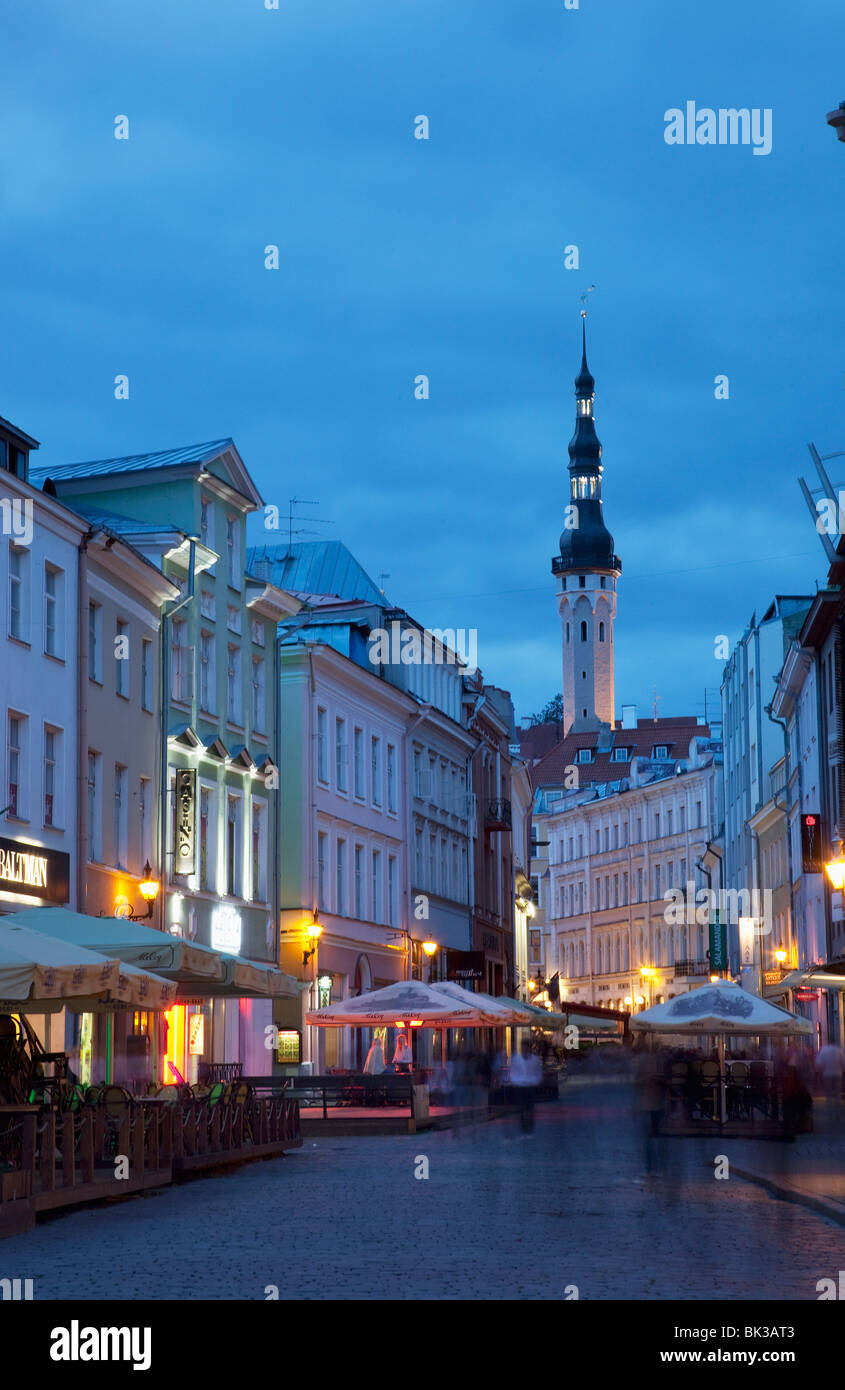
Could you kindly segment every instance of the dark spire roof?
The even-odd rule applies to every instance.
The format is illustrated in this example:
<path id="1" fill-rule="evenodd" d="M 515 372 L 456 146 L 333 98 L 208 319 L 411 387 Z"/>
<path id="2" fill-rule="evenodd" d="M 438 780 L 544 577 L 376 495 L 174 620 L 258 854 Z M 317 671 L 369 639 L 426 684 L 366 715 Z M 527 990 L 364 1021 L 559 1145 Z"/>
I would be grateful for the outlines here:
<path id="1" fill-rule="evenodd" d="M 589 370 L 586 355 L 586 315 L 582 311 L 582 363 L 574 384 L 577 406 L 575 431 L 568 447 L 571 484 L 569 507 L 577 507 L 577 525 L 573 525 L 574 514 L 567 509 L 567 524 L 559 539 L 560 558 L 554 557 L 552 564 L 553 573 L 560 574 L 568 571 L 597 569 L 621 572 L 621 563 L 615 554 L 613 538 L 604 524 L 601 499 L 602 447 L 596 433 L 593 411 L 595 381 Z M 577 483 L 578 479 L 587 479 L 586 485 Z"/>

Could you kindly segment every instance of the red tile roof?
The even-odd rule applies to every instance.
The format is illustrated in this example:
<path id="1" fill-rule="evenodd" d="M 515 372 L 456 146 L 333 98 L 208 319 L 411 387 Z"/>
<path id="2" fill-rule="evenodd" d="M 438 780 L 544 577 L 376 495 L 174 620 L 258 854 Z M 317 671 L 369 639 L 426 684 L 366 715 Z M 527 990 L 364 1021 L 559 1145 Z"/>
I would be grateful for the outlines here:
<path id="1" fill-rule="evenodd" d="M 562 725 L 557 723 L 544 723 L 525 728 L 517 728 L 517 736 L 521 754 L 530 764 L 535 763 L 545 756 L 562 738 Z"/>
<path id="2" fill-rule="evenodd" d="M 710 738 L 709 725 L 698 723 L 695 715 L 637 720 L 637 729 L 624 729 L 618 726 L 610 736 L 612 744 L 594 756 L 590 763 L 577 762 L 578 749 L 595 749 L 599 740 L 606 736 L 597 732 L 571 733 L 548 751 L 529 771 L 534 788 L 564 786 L 567 767 L 577 765 L 580 786 L 617 781 L 628 776 L 631 758 L 638 756 L 651 757 L 655 746 L 666 746 L 668 760 L 687 758 L 690 741 L 695 737 Z M 622 747 L 630 750 L 625 761 L 611 761 L 612 749 Z"/>

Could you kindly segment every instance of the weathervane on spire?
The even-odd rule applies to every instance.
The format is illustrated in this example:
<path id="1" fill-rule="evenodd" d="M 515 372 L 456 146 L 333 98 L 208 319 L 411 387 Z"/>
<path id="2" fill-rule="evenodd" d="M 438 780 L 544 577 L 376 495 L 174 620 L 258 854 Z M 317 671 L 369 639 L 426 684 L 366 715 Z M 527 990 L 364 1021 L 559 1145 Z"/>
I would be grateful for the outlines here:
<path id="1" fill-rule="evenodd" d="M 595 285 L 591 285 L 584 294 L 580 295 L 582 306 L 581 313 L 581 317 L 586 319 L 587 309 L 587 296 L 596 289 Z"/>

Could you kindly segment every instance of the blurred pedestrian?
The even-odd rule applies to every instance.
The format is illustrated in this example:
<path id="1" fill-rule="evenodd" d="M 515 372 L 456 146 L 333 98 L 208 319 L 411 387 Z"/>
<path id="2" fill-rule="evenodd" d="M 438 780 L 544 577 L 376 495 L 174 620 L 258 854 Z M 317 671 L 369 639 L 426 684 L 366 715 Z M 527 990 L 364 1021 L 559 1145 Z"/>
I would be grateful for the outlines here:
<path id="1" fill-rule="evenodd" d="M 371 1075 L 379 1075 L 383 1073 L 386 1065 L 381 1037 L 376 1037 L 373 1042 L 368 1052 L 363 1068 L 364 1074 Z"/>
<path id="2" fill-rule="evenodd" d="M 537 1091 L 542 1081 L 542 1064 L 540 1058 L 532 1052 L 530 1044 L 523 1040 L 520 1051 L 512 1056 L 510 1070 L 510 1084 L 514 1088 L 520 1110 L 520 1126 L 524 1138 L 530 1137 L 534 1130 L 534 1108 Z"/>
<path id="3" fill-rule="evenodd" d="M 820 1076 L 823 1091 L 832 1116 L 837 1119 L 840 1117 L 843 1074 L 845 1070 L 845 1053 L 841 1047 L 834 1043 L 830 1042 L 820 1048 L 816 1058 L 816 1067 Z"/>
<path id="4" fill-rule="evenodd" d="M 412 1052 L 404 1032 L 400 1032 L 397 1038 L 393 1059 L 393 1063 L 397 1073 L 410 1073 L 413 1060 Z"/>

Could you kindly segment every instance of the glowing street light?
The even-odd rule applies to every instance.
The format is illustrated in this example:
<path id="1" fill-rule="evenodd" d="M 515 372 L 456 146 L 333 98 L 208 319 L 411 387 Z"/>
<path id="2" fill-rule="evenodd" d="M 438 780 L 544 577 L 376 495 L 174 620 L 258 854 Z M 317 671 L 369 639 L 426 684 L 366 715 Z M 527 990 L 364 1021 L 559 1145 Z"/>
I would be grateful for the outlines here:
<path id="1" fill-rule="evenodd" d="M 825 870 L 832 886 L 837 891 L 841 891 L 845 885 L 845 850 L 842 839 L 836 830 L 834 836 L 835 849 L 833 858 L 825 864 Z"/>

